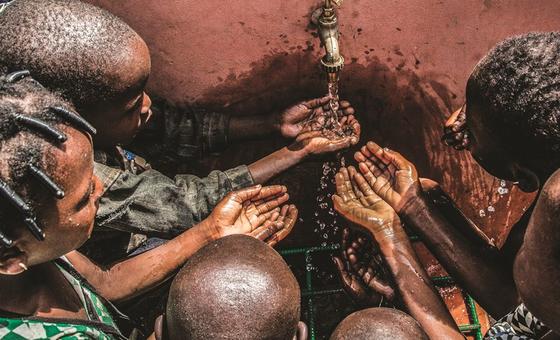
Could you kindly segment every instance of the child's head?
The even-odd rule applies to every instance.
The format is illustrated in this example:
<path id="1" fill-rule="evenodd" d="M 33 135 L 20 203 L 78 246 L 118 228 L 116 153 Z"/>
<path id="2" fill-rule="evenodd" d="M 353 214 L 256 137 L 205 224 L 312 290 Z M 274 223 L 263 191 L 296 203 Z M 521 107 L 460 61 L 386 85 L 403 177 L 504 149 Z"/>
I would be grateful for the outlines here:
<path id="1" fill-rule="evenodd" d="M 93 174 L 93 162 L 91 134 L 93 130 L 84 119 L 75 114 L 70 104 L 48 91 L 30 77 L 2 76 L 0 82 L 0 274 L 19 274 L 26 268 L 55 259 L 77 248 L 87 240 L 92 229 L 102 185 Z"/>
<path id="2" fill-rule="evenodd" d="M 151 116 L 149 97 L 144 92 L 151 66 L 148 47 L 135 31 L 120 19 L 104 10 L 77 0 L 16 0 L 0 15 L 0 26 L 2 30 L 0 37 L 0 66 L 6 66 L 9 72 L 26 68 L 46 87 L 61 93 L 65 99 L 71 101 L 79 112 L 97 128 L 96 144 L 110 145 L 129 142 Z"/>
<path id="3" fill-rule="evenodd" d="M 232 235 L 220 239 L 199 250 L 186 264 L 177 275 L 171 286 L 166 313 L 167 338 L 172 339 L 295 339 L 300 315 L 300 292 L 298 283 L 287 265 L 278 253 L 266 244 L 251 237 L 243 235 Z"/>
<path id="4" fill-rule="evenodd" d="M 337 327 L 331 336 L 329 340 L 352 340 L 357 339 L 370 340 L 427 340 L 428 337 L 416 321 L 410 316 L 396 309 L 384 308 L 369 308 L 354 313 L 345 318 Z"/>
<path id="5" fill-rule="evenodd" d="M 532 33 L 511 38 L 500 43 L 485 56 L 475 68 L 468 81 L 466 97 L 466 116 L 467 126 L 470 133 L 470 149 L 473 156 L 488 172 L 500 178 L 519 182 L 521 189 L 528 191 L 535 190 L 560 164 L 560 33 Z"/>

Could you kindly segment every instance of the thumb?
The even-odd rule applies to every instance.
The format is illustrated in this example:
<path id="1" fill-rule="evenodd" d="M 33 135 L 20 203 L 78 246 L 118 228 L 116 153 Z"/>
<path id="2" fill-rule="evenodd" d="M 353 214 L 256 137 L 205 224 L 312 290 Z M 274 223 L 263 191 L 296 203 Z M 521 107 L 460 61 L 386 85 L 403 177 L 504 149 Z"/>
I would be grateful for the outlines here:
<path id="1" fill-rule="evenodd" d="M 246 188 L 236 191 L 235 190 L 232 194 L 232 198 L 239 203 L 242 203 L 255 197 L 259 194 L 262 188 L 261 184 L 257 185 Z"/>
<path id="2" fill-rule="evenodd" d="M 312 109 L 317 107 L 322 106 L 326 104 L 330 101 L 330 97 L 328 96 L 324 96 L 324 97 L 312 99 L 304 102 L 303 103 L 307 108 Z"/>

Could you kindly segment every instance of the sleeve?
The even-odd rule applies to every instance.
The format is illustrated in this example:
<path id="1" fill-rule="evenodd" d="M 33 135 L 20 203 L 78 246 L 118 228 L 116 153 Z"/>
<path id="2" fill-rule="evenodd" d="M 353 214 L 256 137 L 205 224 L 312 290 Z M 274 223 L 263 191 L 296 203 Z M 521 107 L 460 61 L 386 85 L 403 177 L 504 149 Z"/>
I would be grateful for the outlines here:
<path id="1" fill-rule="evenodd" d="M 202 178 L 192 175 L 178 175 L 172 179 L 154 170 L 147 170 L 138 175 L 120 171 L 118 177 L 109 184 L 100 200 L 96 221 L 98 226 L 136 233 L 165 238 L 172 238 L 207 217 L 215 206 L 228 192 L 246 187 L 255 184 L 247 167 L 243 165 L 236 168 L 224 171 L 213 171 L 206 177 Z M 96 165 L 96 174 L 101 171 L 102 165 Z"/>
<path id="2" fill-rule="evenodd" d="M 152 105 L 152 109 L 155 116 L 163 117 L 164 125 L 157 131 L 164 131 L 163 142 L 167 150 L 173 150 L 177 157 L 184 159 L 194 159 L 199 158 L 203 155 L 211 153 L 217 153 L 222 151 L 227 147 L 228 142 L 230 115 L 225 113 L 211 112 L 198 108 L 193 108 L 189 107 L 181 108 L 176 107 L 160 99 L 156 99 Z"/>

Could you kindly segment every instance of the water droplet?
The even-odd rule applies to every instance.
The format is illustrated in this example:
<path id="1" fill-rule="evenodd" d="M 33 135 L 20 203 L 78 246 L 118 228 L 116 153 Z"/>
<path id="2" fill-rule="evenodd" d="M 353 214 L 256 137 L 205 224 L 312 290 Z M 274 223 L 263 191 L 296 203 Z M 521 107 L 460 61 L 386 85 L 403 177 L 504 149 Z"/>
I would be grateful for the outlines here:
<path id="1" fill-rule="evenodd" d="M 485 210 L 481 209 L 480 211 L 479 209 L 479 216 L 481 217 L 485 217 L 486 215 L 486 214 Z"/>

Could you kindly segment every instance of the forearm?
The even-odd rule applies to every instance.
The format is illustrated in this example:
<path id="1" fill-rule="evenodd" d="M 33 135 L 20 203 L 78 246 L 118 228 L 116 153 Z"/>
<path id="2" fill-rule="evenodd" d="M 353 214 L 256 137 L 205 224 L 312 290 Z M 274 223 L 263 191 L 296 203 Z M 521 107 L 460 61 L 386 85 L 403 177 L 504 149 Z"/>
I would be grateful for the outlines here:
<path id="1" fill-rule="evenodd" d="M 230 118 L 228 130 L 229 132 L 228 136 L 230 141 L 235 141 L 267 137 L 274 133 L 278 132 L 278 125 L 274 120 L 274 115 L 263 114 L 261 115 L 233 117 Z"/>
<path id="2" fill-rule="evenodd" d="M 249 165 L 249 170 L 256 184 L 262 184 L 291 167 L 301 162 L 306 156 L 304 149 L 299 149 L 291 150 L 287 147 L 285 147 Z"/>
<path id="3" fill-rule="evenodd" d="M 177 270 L 197 251 L 215 238 L 206 231 L 210 229 L 204 224 L 208 223 L 204 221 L 166 243 L 149 251 L 115 264 L 106 268 L 100 268 L 81 258 L 69 255 L 69 259 L 76 268 L 99 292 L 103 296 L 109 300 L 117 301 L 130 299 L 158 285 L 170 276 Z"/>
<path id="4" fill-rule="evenodd" d="M 505 265 L 496 249 L 480 242 L 473 242 L 464 236 L 436 209 L 432 203 L 423 196 L 420 195 L 409 200 L 400 211 L 401 219 L 416 231 L 431 251 L 454 279 L 474 297 L 480 305 L 496 319 L 506 314 L 518 305 L 518 297 L 512 275 L 511 266 Z"/>
<path id="5" fill-rule="evenodd" d="M 463 337 L 444 303 L 432 284 L 430 279 L 418 259 L 408 239 L 403 235 L 400 241 L 385 241 L 380 243 L 380 248 L 391 271 L 398 288 L 401 299 L 412 317 L 414 317 L 428 335 L 430 339 L 462 339 Z"/>

